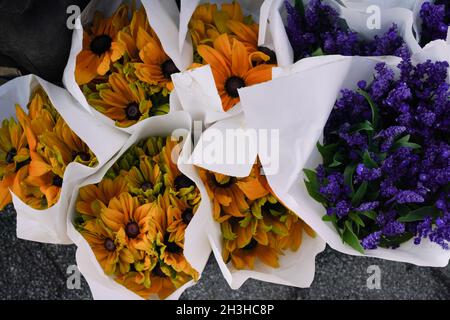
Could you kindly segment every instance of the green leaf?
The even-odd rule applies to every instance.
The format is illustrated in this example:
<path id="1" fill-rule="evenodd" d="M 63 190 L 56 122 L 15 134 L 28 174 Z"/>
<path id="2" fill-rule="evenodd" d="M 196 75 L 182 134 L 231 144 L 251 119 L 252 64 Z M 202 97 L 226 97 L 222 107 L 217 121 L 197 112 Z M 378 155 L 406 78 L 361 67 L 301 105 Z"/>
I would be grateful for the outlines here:
<path id="1" fill-rule="evenodd" d="M 354 133 L 362 131 L 370 131 L 368 132 L 374 131 L 374 129 L 372 125 L 369 121 L 366 120 L 365 122 L 359 123 L 351 127 L 350 132 L 350 133 Z"/>
<path id="2" fill-rule="evenodd" d="M 349 245 L 354 249 L 363 254 L 364 254 L 364 248 L 361 246 L 360 241 L 356 235 L 353 231 L 352 225 L 350 221 L 346 221 L 343 234 L 343 241 Z"/>
<path id="3" fill-rule="evenodd" d="M 326 222 L 330 222 L 337 223 L 337 217 L 334 215 L 326 215 L 322 217 L 322 221 Z"/>
<path id="4" fill-rule="evenodd" d="M 320 203 L 324 204 L 327 202 L 325 198 L 318 192 L 318 189 L 314 188 L 314 186 L 309 182 L 305 180 L 305 185 L 310 196 L 315 200 Z"/>
<path id="5" fill-rule="evenodd" d="M 364 211 L 360 213 L 367 217 L 371 219 L 372 220 L 376 220 L 377 214 L 375 211 L 371 210 L 367 211 Z"/>
<path id="6" fill-rule="evenodd" d="M 314 51 L 311 55 L 312 57 L 323 56 L 324 54 L 324 53 L 321 47 L 320 47 Z"/>
<path id="7" fill-rule="evenodd" d="M 351 188 L 352 195 L 354 194 L 353 177 L 354 174 L 357 166 L 356 164 L 351 164 L 347 166 L 344 171 L 344 182 L 347 186 Z"/>
<path id="8" fill-rule="evenodd" d="M 363 160 L 364 166 L 370 169 L 377 168 L 378 166 L 377 162 L 372 159 L 368 151 L 369 150 L 366 150 L 363 155 Z"/>
<path id="9" fill-rule="evenodd" d="M 304 0 L 295 0 L 295 8 L 302 17 L 304 16 L 305 12 L 303 1 Z"/>
<path id="10" fill-rule="evenodd" d="M 317 144 L 317 148 L 321 155 L 323 159 L 323 163 L 326 167 L 327 166 L 334 161 L 334 157 L 336 153 L 338 146 L 337 142 L 334 144 L 322 145 L 318 142 Z"/>
<path id="11" fill-rule="evenodd" d="M 368 182 L 366 181 L 364 181 L 359 187 L 354 196 L 353 195 L 352 204 L 355 206 L 359 205 L 364 197 L 367 191 L 368 187 Z"/>
<path id="12" fill-rule="evenodd" d="M 397 140 L 392 147 L 393 152 L 394 151 L 402 147 L 414 149 L 420 149 L 421 147 L 420 145 L 415 143 L 409 142 L 410 136 L 411 135 L 407 135 Z"/>
<path id="13" fill-rule="evenodd" d="M 317 177 L 317 173 L 315 171 L 308 169 L 304 169 L 303 171 L 309 182 L 310 182 L 316 186 L 318 187 L 319 185 Z"/>
<path id="14" fill-rule="evenodd" d="M 334 168 L 339 166 L 342 165 L 343 161 L 345 160 L 343 155 L 339 153 L 336 153 L 333 158 L 333 162 L 329 165 L 329 167 Z"/>
<path id="15" fill-rule="evenodd" d="M 358 225 L 362 227 L 365 227 L 365 225 L 363 221 L 359 216 L 358 213 L 354 212 L 350 212 L 349 214 L 349 218 L 352 220 Z"/>
<path id="16" fill-rule="evenodd" d="M 428 207 L 424 207 L 411 211 L 407 214 L 403 216 L 398 219 L 397 220 L 404 223 L 409 222 L 421 221 L 425 219 L 425 218 L 429 216 L 434 218 L 439 216 L 440 212 L 438 209 L 433 206 L 426 206 Z"/>
<path id="17" fill-rule="evenodd" d="M 359 89 L 358 88 L 358 92 L 363 96 L 364 96 L 367 101 L 368 102 L 372 112 L 372 122 L 373 128 L 377 128 L 378 127 L 379 117 L 379 110 L 378 106 L 374 103 L 371 97 L 366 91 Z"/>

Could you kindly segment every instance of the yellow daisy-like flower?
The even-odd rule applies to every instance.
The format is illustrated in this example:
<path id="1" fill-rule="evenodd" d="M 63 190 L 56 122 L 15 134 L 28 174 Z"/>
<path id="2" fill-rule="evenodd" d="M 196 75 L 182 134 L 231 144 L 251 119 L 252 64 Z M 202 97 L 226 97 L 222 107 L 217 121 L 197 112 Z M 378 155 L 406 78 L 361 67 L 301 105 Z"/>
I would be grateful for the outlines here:
<path id="1" fill-rule="evenodd" d="M 253 200 L 264 196 L 268 194 L 268 191 L 260 181 L 259 170 L 257 173 L 254 169 L 251 175 L 244 179 L 239 179 L 207 171 L 199 168 L 199 173 L 201 178 L 205 184 L 208 193 L 213 202 L 213 215 L 216 221 L 220 223 L 224 222 L 232 217 L 241 218 L 245 217 L 245 214 L 251 209 L 247 199 Z"/>
<path id="2" fill-rule="evenodd" d="M 128 5 L 122 5 L 117 10 L 112 17 L 106 19 L 97 11 L 95 15 L 91 27 L 84 32 L 83 39 L 83 50 L 78 54 L 76 63 L 75 76 L 76 82 L 80 85 L 86 84 L 92 81 L 98 76 L 104 76 L 110 69 L 112 63 L 120 59 L 124 54 L 126 50 L 125 45 L 117 40 L 117 33 L 129 23 L 128 16 Z"/>
<path id="3" fill-rule="evenodd" d="M 11 118 L 10 120 L 3 120 L 0 130 L 0 179 L 14 173 L 17 169 L 17 167 L 22 165 L 29 160 L 29 152 L 27 146 L 28 145 L 25 134 L 20 124 L 17 123 L 15 119 Z"/>
<path id="4" fill-rule="evenodd" d="M 95 219 L 91 219 L 84 223 L 81 229 L 81 233 L 84 237 L 91 247 L 97 259 L 104 270 L 108 274 L 113 275 L 119 272 L 122 274 L 129 272 L 130 266 L 134 261 L 134 257 L 130 250 L 126 246 L 126 237 L 124 229 L 117 230 L 119 232 L 114 232 L 105 225 L 101 220 Z"/>
<path id="5" fill-rule="evenodd" d="M 208 3 L 199 5 L 194 12 L 188 25 L 195 49 L 200 45 L 212 45 L 215 40 L 222 34 L 227 34 L 231 37 L 237 39 L 245 45 L 249 52 L 257 51 L 259 25 L 252 21 L 251 17 L 244 17 L 241 6 L 238 2 L 233 1 L 232 3 L 224 3 L 219 10 L 217 5 Z"/>
<path id="6" fill-rule="evenodd" d="M 139 80 L 140 80 L 151 85 L 157 85 L 168 90 L 170 93 L 174 88 L 170 75 L 180 72 L 173 60 L 168 57 L 158 39 L 147 34 L 145 41 L 145 46 L 139 51 L 139 56 L 142 63 L 134 63 L 135 73 Z"/>
<path id="7" fill-rule="evenodd" d="M 153 163 L 152 159 L 148 156 L 142 155 L 139 160 L 139 167 L 133 167 L 129 172 L 123 173 L 128 186 L 129 191 L 134 195 L 138 196 L 142 196 L 146 202 L 153 200 L 155 200 L 162 189 L 163 185 L 162 180 L 162 174 L 159 167 L 157 163 Z"/>
<path id="8" fill-rule="evenodd" d="M 40 87 L 34 93 L 28 106 L 28 115 L 18 104 L 16 108 L 16 114 L 25 134 L 29 149 L 30 162 L 17 178 L 13 186 L 15 191 L 22 196 L 24 201 L 35 209 L 45 209 L 54 205 L 59 199 L 65 170 L 70 162 L 77 162 L 92 167 L 97 164 L 97 159 L 89 148 L 69 127 L 56 111 L 45 92 Z"/>
<path id="9" fill-rule="evenodd" d="M 112 199 L 119 197 L 123 193 L 128 191 L 127 183 L 123 177 L 119 176 L 114 179 L 105 178 L 97 185 L 89 185 L 81 188 L 79 192 L 76 208 L 77 212 L 83 215 L 91 217 L 99 217 L 102 208 L 107 207 Z"/>
<path id="10" fill-rule="evenodd" d="M 257 58 L 260 60 L 268 61 L 270 57 L 261 52 L 254 52 L 251 56 L 242 42 L 235 39 L 230 39 L 228 34 L 223 34 L 215 39 L 213 47 L 206 45 L 200 45 L 197 53 L 201 56 L 205 63 L 211 66 L 212 71 L 218 92 L 221 98 L 224 111 L 228 111 L 230 109 L 240 101 L 238 89 L 271 80 L 272 76 L 272 69 L 273 65 L 265 64 L 261 64 L 254 66 L 252 60 Z"/>
<path id="11" fill-rule="evenodd" d="M 123 193 L 117 197 L 111 200 L 108 207 L 103 209 L 100 214 L 100 218 L 105 224 L 109 228 L 114 232 L 124 231 L 125 237 L 124 237 L 126 245 L 129 248 L 136 260 L 142 259 L 142 253 L 138 248 L 139 243 L 143 241 L 146 237 L 146 235 L 150 228 L 150 215 L 152 204 L 139 205 L 137 198 L 133 198 L 129 193 Z"/>
<path id="12" fill-rule="evenodd" d="M 133 125 L 140 121 L 149 117 L 149 113 L 153 105 L 151 100 L 147 98 L 146 90 L 140 83 L 136 82 L 131 83 L 127 81 L 123 75 L 119 73 L 114 73 L 109 76 L 108 85 L 103 87 L 95 98 L 88 98 L 89 103 L 100 112 L 104 114 L 116 122 L 116 125 L 120 127 L 128 127 Z"/>

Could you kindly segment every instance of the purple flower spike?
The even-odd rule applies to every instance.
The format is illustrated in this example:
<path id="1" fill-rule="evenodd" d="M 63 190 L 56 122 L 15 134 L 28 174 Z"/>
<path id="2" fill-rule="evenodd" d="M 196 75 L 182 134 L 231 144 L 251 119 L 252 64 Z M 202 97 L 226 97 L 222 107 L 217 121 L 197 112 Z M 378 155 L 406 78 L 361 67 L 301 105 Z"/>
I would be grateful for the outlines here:
<path id="1" fill-rule="evenodd" d="M 362 247 L 366 250 L 372 250 L 377 249 L 378 246 L 380 242 L 382 233 L 381 231 L 377 231 L 364 238 L 361 242 Z"/>

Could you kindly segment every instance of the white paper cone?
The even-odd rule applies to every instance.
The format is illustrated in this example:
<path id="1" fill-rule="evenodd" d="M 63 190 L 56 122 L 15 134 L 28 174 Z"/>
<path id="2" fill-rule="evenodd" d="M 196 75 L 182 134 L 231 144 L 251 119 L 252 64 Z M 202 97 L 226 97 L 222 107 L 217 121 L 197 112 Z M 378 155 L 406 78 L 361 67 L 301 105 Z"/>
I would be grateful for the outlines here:
<path id="1" fill-rule="evenodd" d="M 280 171 L 276 174 L 268 176 L 268 180 L 274 191 L 284 203 L 294 211 L 301 213 L 301 217 L 333 248 L 346 254 L 362 255 L 343 242 L 331 223 L 322 222 L 322 218 L 326 213 L 324 207 L 310 197 L 305 187 L 303 169 L 307 168 L 314 169 L 322 162 L 315 145 L 320 138 L 327 120 L 341 89 L 356 89 L 356 85 L 359 80 L 371 81 L 377 59 L 360 57 L 341 57 L 331 64 L 328 59 L 323 65 L 276 79 L 267 83 L 240 90 L 243 107 L 249 127 L 280 130 Z M 425 238 L 419 246 L 414 245 L 412 240 L 394 250 L 386 249 L 367 250 L 365 255 L 390 260 L 411 263 L 422 266 L 442 267 L 447 265 L 450 257 L 450 253 Z M 430 58 L 449 58 L 449 46 L 443 41 L 433 43 L 413 56 L 413 60 L 419 62 Z M 400 60 L 394 57 L 384 61 L 391 66 L 396 66 Z M 274 105 L 280 106 L 274 111 Z M 271 116 L 276 111 L 276 117 Z"/>
<path id="2" fill-rule="evenodd" d="M 72 163 L 67 166 L 64 176 L 60 198 L 55 205 L 45 210 L 36 210 L 28 206 L 13 194 L 13 203 L 17 213 L 17 237 L 22 239 L 47 243 L 70 244 L 71 242 L 66 233 L 67 206 L 70 200 L 73 184 L 94 173 L 112 157 L 125 143 L 127 136 L 100 123 L 87 114 L 67 91 L 33 75 L 29 75 L 12 80 L 0 87 L 0 98 L 2 102 L 1 119 L 15 115 L 15 104 L 19 104 L 25 111 L 32 94 L 39 85 L 46 92 L 53 105 L 72 130 L 85 142 L 97 157 L 98 165 L 92 168 L 76 163 Z"/>
<path id="3" fill-rule="evenodd" d="M 217 122 L 207 129 L 201 137 L 195 148 L 190 161 L 197 166 L 204 169 L 235 177 L 248 177 L 256 160 L 258 139 L 251 134 L 252 130 L 248 126 L 245 118 L 243 114 Z M 315 256 L 325 249 L 325 243 L 320 237 L 312 238 L 303 232 L 302 244 L 297 252 L 285 251 L 285 255 L 280 256 L 280 268 L 276 269 L 267 266 L 260 262 L 255 263 L 255 270 L 237 270 L 230 264 L 225 264 L 222 257 L 222 246 L 223 238 L 219 223 L 214 221 L 211 210 L 207 218 L 209 240 L 215 256 L 223 275 L 232 289 L 237 289 L 247 280 L 251 278 L 274 283 L 299 287 L 309 287 L 314 279 L 315 269 Z M 244 161 L 240 162 L 234 157 L 227 160 L 227 155 L 235 155 Z"/>
<path id="4" fill-rule="evenodd" d="M 112 165 L 133 145 L 143 139 L 153 136 L 168 136 L 175 135 L 183 137 L 182 150 L 178 162 L 178 166 L 181 172 L 195 182 L 201 193 L 202 200 L 194 216 L 186 230 L 185 239 L 184 255 L 193 268 L 201 274 L 208 260 L 211 250 L 206 233 L 207 218 L 212 211 L 206 190 L 195 169 L 188 162 L 192 147 L 191 136 L 191 117 L 184 110 L 156 118 L 147 119 L 141 122 L 123 147 L 111 161 L 95 174 L 79 184 L 74 188 L 69 210 L 68 220 L 66 220 L 69 238 L 78 246 L 76 257 L 78 268 L 87 280 L 94 298 L 103 300 L 104 299 L 124 300 L 141 298 L 137 295 L 116 282 L 104 273 L 88 243 L 72 224 L 76 212 L 75 208 L 80 188 L 87 185 L 99 183 Z M 167 299 L 178 299 L 187 288 L 195 284 L 194 280 L 190 281 L 170 295 Z"/>
<path id="5" fill-rule="evenodd" d="M 110 17 L 122 3 L 128 4 L 134 2 L 131 0 L 92 0 L 77 19 L 75 24 L 80 27 L 73 30 L 71 50 L 68 61 L 63 76 L 63 81 L 64 85 L 67 89 L 75 98 L 93 117 L 109 126 L 121 131 L 131 134 L 136 129 L 138 124 L 125 128 L 121 128 L 116 126 L 114 121 L 91 106 L 90 106 L 75 79 L 76 57 L 82 51 L 83 35 L 83 30 L 82 26 L 88 25 L 93 19 L 95 12 L 99 11 L 106 17 Z M 151 18 L 160 17 L 167 17 L 162 10 L 161 6 L 166 6 L 170 1 L 164 1 L 165 5 L 151 7 L 151 13 L 149 13 L 149 3 L 152 1 L 145 1 L 143 4 L 146 10 L 150 25 L 153 27 Z M 168 55 L 178 66 L 179 56 L 171 57 L 172 50 L 166 51 Z M 135 1 L 138 9 L 141 5 L 141 1 Z M 166 31 L 170 31 L 170 24 L 168 24 Z M 159 37 L 167 35 L 163 32 Z M 165 42 L 162 42 L 164 49 L 167 50 L 164 46 Z M 176 111 L 171 109 L 169 113 Z M 160 29 L 154 31 L 162 31 Z"/>

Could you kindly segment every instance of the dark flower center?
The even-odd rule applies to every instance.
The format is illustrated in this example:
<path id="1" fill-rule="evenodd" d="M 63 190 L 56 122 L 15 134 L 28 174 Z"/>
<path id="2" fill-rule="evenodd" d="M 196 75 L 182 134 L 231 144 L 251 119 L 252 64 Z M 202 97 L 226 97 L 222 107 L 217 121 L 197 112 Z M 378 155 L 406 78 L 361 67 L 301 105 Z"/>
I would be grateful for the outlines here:
<path id="1" fill-rule="evenodd" d="M 195 185 L 195 183 L 189 178 L 183 174 L 181 174 L 175 179 L 174 183 L 177 190 L 184 188 L 188 188 Z"/>
<path id="2" fill-rule="evenodd" d="M 218 187 L 223 188 L 227 188 L 234 184 L 237 180 L 235 177 L 229 177 L 229 180 L 227 182 L 223 183 L 218 182 L 215 178 L 213 180 L 214 184 Z"/>
<path id="3" fill-rule="evenodd" d="M 150 182 L 144 182 L 141 186 L 142 191 L 146 192 L 147 191 L 152 189 L 153 188 L 153 184 Z"/>
<path id="4" fill-rule="evenodd" d="M 171 242 L 169 240 L 169 234 L 166 234 L 165 238 L 164 239 L 164 243 L 168 252 L 176 254 L 176 253 L 180 253 L 183 249 L 176 244 L 177 243 Z"/>
<path id="5" fill-rule="evenodd" d="M 79 157 L 82 161 L 86 162 L 90 160 L 90 155 L 86 152 L 77 152 L 79 153 L 74 153 L 73 159 L 76 159 L 74 158 Z"/>
<path id="6" fill-rule="evenodd" d="M 126 225 L 125 231 L 128 237 L 132 239 L 136 238 L 139 235 L 140 231 L 138 224 L 135 222 L 131 222 Z"/>
<path id="7" fill-rule="evenodd" d="M 171 75 L 177 73 L 181 72 L 180 71 L 172 60 L 166 60 L 161 66 L 162 71 L 165 78 L 167 79 L 171 79 Z"/>
<path id="8" fill-rule="evenodd" d="M 134 103 L 131 103 L 127 106 L 125 111 L 127 119 L 132 120 L 139 120 L 141 116 L 142 115 L 140 111 L 139 106 L 137 103 L 133 102 Z"/>
<path id="9" fill-rule="evenodd" d="M 109 238 L 106 238 L 104 242 L 104 246 L 107 251 L 111 252 L 115 251 L 116 247 L 113 240 Z"/>
<path id="10" fill-rule="evenodd" d="M 52 181 L 52 185 L 58 187 L 62 187 L 63 181 L 63 179 L 57 175 L 55 175 Z"/>
<path id="11" fill-rule="evenodd" d="M 286 210 L 284 206 L 279 202 L 274 203 L 274 204 L 267 201 L 263 206 L 262 209 L 265 211 L 270 213 L 270 210 L 276 211 L 282 213 L 284 213 Z"/>
<path id="12" fill-rule="evenodd" d="M 270 60 L 265 63 L 272 64 L 276 64 L 277 62 L 277 60 L 276 55 L 274 51 L 268 48 L 263 46 L 259 46 L 257 50 L 263 53 L 270 57 Z"/>
<path id="13" fill-rule="evenodd" d="M 191 208 L 187 208 L 182 214 L 182 221 L 187 225 L 189 224 L 193 217 L 194 216 L 193 211 Z"/>
<path id="14" fill-rule="evenodd" d="M 31 159 L 30 158 L 26 160 L 16 164 L 16 172 L 20 170 L 23 167 L 27 165 L 31 162 Z"/>
<path id="15" fill-rule="evenodd" d="M 17 154 L 17 150 L 14 148 L 12 148 L 7 154 L 5 159 L 8 164 L 10 164 L 14 163 L 14 158 Z"/>
<path id="16" fill-rule="evenodd" d="M 231 76 L 233 77 L 228 78 L 225 84 L 225 87 L 227 94 L 233 98 L 239 98 L 238 89 L 242 88 L 246 86 L 245 82 L 242 78 L 235 76 Z"/>
<path id="17" fill-rule="evenodd" d="M 245 250 L 249 251 L 253 249 L 257 246 L 258 242 L 254 239 L 252 239 L 249 244 L 244 247 L 243 250 Z"/>
<path id="18" fill-rule="evenodd" d="M 152 271 L 155 276 L 162 278 L 166 278 L 167 276 L 162 270 L 160 266 L 158 265 L 156 265 Z"/>
<path id="19" fill-rule="evenodd" d="M 112 38 L 108 35 L 101 35 L 96 37 L 91 41 L 90 45 L 90 49 L 91 51 L 99 56 L 108 51 L 111 47 L 112 42 Z"/>

